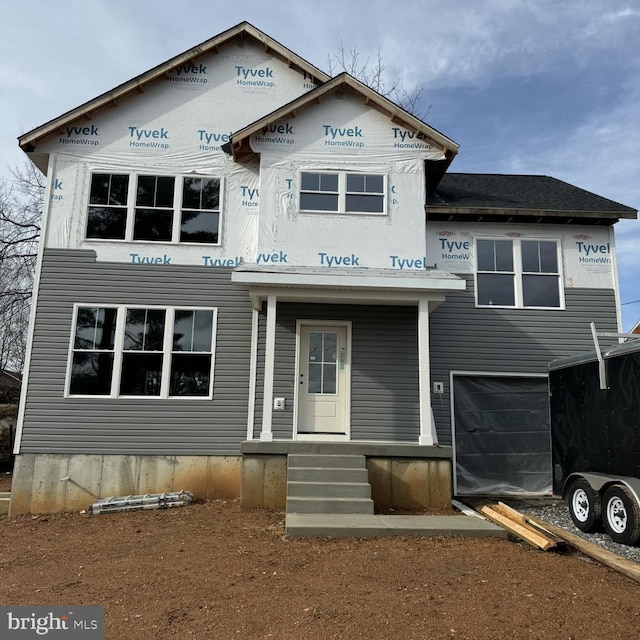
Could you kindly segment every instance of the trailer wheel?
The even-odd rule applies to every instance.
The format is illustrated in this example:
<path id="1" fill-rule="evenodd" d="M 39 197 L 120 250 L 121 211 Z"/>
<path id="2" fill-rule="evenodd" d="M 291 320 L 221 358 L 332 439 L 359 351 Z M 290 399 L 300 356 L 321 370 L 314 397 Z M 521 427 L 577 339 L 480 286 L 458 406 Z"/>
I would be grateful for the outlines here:
<path id="1" fill-rule="evenodd" d="M 587 481 L 582 478 L 578 478 L 571 486 L 569 493 L 568 500 L 570 515 L 576 527 L 584 532 L 590 532 L 597 528 L 600 522 L 601 516 L 601 499 L 599 493 L 593 489 Z"/>
<path id="2" fill-rule="evenodd" d="M 605 491 L 603 502 L 604 525 L 607 532 L 614 541 L 622 544 L 633 545 L 640 539 L 640 507 L 635 497 L 628 488 L 622 485 L 613 485 Z"/>

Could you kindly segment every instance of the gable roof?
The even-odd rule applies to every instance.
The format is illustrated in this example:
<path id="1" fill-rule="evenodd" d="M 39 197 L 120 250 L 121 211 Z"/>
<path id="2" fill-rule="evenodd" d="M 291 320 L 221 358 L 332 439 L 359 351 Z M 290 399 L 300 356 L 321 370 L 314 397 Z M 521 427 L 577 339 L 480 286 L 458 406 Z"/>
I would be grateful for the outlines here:
<path id="1" fill-rule="evenodd" d="M 361 96 L 366 104 L 375 108 L 387 115 L 392 122 L 418 134 L 422 134 L 430 143 L 444 151 L 448 166 L 455 156 L 459 148 L 458 144 L 443 134 L 428 125 L 418 118 L 348 74 L 343 72 L 319 86 L 235 133 L 231 136 L 229 147 L 234 159 L 238 160 L 244 157 L 255 155 L 249 144 L 250 137 L 264 128 L 286 118 L 295 117 L 297 111 L 312 104 L 321 102 L 323 98 L 338 91 L 350 90 Z"/>
<path id="2" fill-rule="evenodd" d="M 489 220 L 531 222 L 567 222 L 591 224 L 611 224 L 622 218 L 637 219 L 637 210 L 551 177 L 540 175 L 519 175 L 448 173 L 443 176 L 436 188 L 431 190 L 427 206 L 428 217 L 432 220 Z"/>
<path id="3" fill-rule="evenodd" d="M 246 21 L 241 23 L 145 72 L 103 94 L 24 134 L 18 138 L 20 148 L 26 152 L 34 152 L 39 141 L 63 127 L 82 117 L 88 118 L 95 112 L 106 107 L 117 105 L 118 100 L 134 92 L 142 92 L 144 87 L 183 65 L 194 61 L 203 55 L 212 52 L 216 52 L 219 47 L 235 39 L 251 38 L 261 44 L 264 48 L 280 57 L 288 63 L 290 67 L 305 73 L 313 80 L 323 82 L 329 79 L 328 75 Z"/>

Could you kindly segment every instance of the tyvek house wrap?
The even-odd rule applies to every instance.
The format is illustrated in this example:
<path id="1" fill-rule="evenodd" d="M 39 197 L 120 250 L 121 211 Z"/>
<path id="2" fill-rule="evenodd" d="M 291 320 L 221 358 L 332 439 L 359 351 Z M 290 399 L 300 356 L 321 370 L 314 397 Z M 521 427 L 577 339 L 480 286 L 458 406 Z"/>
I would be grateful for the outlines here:
<path id="1" fill-rule="evenodd" d="M 393 268 L 407 264 L 423 270 L 427 264 L 424 234 L 424 159 L 441 159 L 444 152 L 413 132 L 406 131 L 366 104 L 358 94 L 348 91 L 325 97 L 319 106 L 303 108 L 294 120 L 272 123 L 253 137 L 251 143 L 258 155 L 256 161 L 237 163 L 221 150 L 233 132 L 313 87 L 305 78 L 255 46 L 229 44 L 216 56 L 209 56 L 145 90 L 145 95 L 126 99 L 116 110 L 100 113 L 90 128 L 73 127 L 65 134 L 76 135 L 76 145 L 61 137 L 47 141 L 50 147 L 59 151 L 54 170 L 56 193 L 47 238 L 48 246 L 93 249 L 100 261 L 142 262 L 155 260 L 167 264 L 235 267 L 242 263 Z M 92 171 L 215 176 L 221 178 L 221 240 L 219 245 L 182 245 L 167 243 L 130 242 L 85 240 L 86 211 Z M 355 171 L 384 174 L 387 181 L 386 215 L 300 213 L 297 198 L 300 171 L 307 169 Z M 75 194 L 72 202 L 66 199 L 66 193 Z"/>
<path id="2" fill-rule="evenodd" d="M 230 134 L 313 88 L 309 79 L 249 41 L 233 41 L 221 47 L 218 54 L 207 55 L 144 88 L 142 92 L 123 98 L 114 108 L 94 113 L 91 121 L 83 120 L 62 130 L 38 145 L 37 151 L 51 153 L 50 174 L 52 179 L 46 240 L 46 247 L 93 249 L 100 261 L 133 262 L 132 253 L 144 259 L 162 256 L 173 264 L 232 266 L 257 253 L 257 204 L 259 164 L 236 164 L 222 149 Z M 85 240 L 85 234 L 91 175 L 95 172 L 118 173 L 143 173 L 155 175 L 201 175 L 221 178 L 221 242 L 217 245 L 188 245 L 136 242 L 133 251 L 131 242 Z"/>
<path id="3" fill-rule="evenodd" d="M 130 97 L 111 112 L 99 114 L 93 129 L 101 137 L 98 145 L 67 145 L 59 139 L 48 142 L 60 151 L 53 169 L 58 196 L 47 236 L 48 246 L 93 249 L 100 261 L 201 265 L 205 267 L 233 267 L 245 263 L 356 267 L 425 269 L 427 263 L 424 233 L 424 159 L 443 159 L 443 151 L 415 133 L 398 126 L 350 90 L 326 96 L 318 106 L 302 108 L 295 119 L 273 123 L 252 137 L 251 144 L 258 155 L 251 161 L 236 162 L 221 150 L 231 131 L 257 119 L 273 106 L 312 87 L 301 77 L 253 46 L 237 54 L 234 45 L 229 45 L 232 54 L 209 57 L 191 73 L 197 79 L 207 73 L 207 83 L 175 84 L 181 74 L 155 85 L 142 96 Z M 201 245 L 93 240 L 84 239 L 91 172 L 205 175 L 221 177 L 221 239 L 218 245 Z M 383 215 L 300 212 L 298 202 L 299 176 L 302 170 L 352 171 L 385 175 L 388 207 Z M 269 79 L 246 82 L 247 69 L 253 69 L 256 77 Z M 65 201 L 65 193 L 74 193 L 73 202 Z"/>
<path id="4" fill-rule="evenodd" d="M 347 94 L 327 96 L 319 105 L 305 108 L 292 119 L 280 121 L 251 138 L 251 147 L 261 157 L 259 246 L 257 259 L 259 263 L 272 257 L 283 263 L 297 266 L 394 268 L 411 263 L 421 269 L 426 268 L 426 251 L 424 227 L 424 159 L 443 159 L 443 151 L 405 129 L 394 124 L 376 109 L 366 106 L 360 96 Z M 298 199 L 301 174 L 305 172 L 352 172 L 383 175 L 386 182 L 386 209 L 384 214 L 312 212 L 301 211 Z"/>
<path id="5" fill-rule="evenodd" d="M 431 264 L 436 264 L 439 268 L 451 273 L 460 274 L 474 274 L 476 261 L 475 253 L 477 240 L 482 238 L 513 240 L 560 240 L 562 260 L 561 269 L 565 288 L 586 288 L 611 289 L 615 287 L 613 256 L 612 235 L 609 227 L 584 226 L 572 225 L 566 228 L 556 224 L 538 224 L 532 229 L 532 225 L 509 223 L 508 228 L 501 224 L 487 222 L 477 223 L 451 223 L 429 222 L 427 233 L 427 255 Z"/>

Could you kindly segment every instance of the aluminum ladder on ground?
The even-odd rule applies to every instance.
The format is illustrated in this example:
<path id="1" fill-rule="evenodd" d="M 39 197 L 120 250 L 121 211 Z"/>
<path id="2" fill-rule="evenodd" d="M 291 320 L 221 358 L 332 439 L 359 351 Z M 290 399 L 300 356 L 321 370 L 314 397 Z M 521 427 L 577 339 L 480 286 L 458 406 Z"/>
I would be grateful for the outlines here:
<path id="1" fill-rule="evenodd" d="M 189 491 L 180 491 L 167 493 L 138 495 L 133 495 L 118 497 L 113 497 L 101 499 L 89 506 L 88 510 L 91 515 L 103 513 L 110 513 L 141 510 L 162 509 L 185 506 L 191 503 L 193 496 Z"/>

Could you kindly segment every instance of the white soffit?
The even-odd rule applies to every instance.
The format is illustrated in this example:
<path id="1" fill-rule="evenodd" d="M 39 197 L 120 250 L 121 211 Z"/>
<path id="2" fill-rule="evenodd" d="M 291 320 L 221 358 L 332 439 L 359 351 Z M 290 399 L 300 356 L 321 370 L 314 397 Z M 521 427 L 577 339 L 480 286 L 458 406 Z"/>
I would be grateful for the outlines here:
<path id="1" fill-rule="evenodd" d="M 402 271 L 387 269 L 337 269 L 294 267 L 284 267 L 279 269 L 252 267 L 239 267 L 232 272 L 232 281 L 255 287 L 287 287 L 311 289 L 341 289 L 377 291 L 396 291 L 422 293 L 433 291 L 461 291 L 467 289 L 465 280 L 446 272 L 434 269 L 422 271 Z"/>

